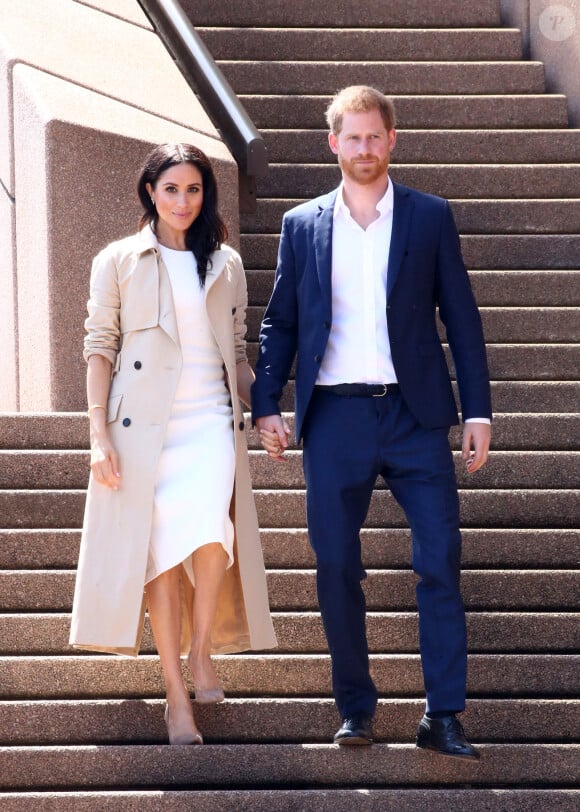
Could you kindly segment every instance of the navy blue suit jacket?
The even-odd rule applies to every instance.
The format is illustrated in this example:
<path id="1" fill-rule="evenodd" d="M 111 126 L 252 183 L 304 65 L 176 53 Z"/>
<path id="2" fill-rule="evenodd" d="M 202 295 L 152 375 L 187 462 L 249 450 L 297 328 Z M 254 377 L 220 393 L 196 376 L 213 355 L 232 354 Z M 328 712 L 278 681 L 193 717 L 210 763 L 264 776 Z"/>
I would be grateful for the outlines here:
<path id="1" fill-rule="evenodd" d="M 387 276 L 387 318 L 393 363 L 403 399 L 420 424 L 429 428 L 449 426 L 459 421 L 447 365 L 436 327 L 436 308 L 445 327 L 453 358 L 464 420 L 471 417 L 491 417 L 489 376 L 481 321 L 461 255 L 459 238 L 448 201 L 394 183 L 393 225 Z M 331 262 L 333 213 L 337 190 L 294 208 L 284 216 L 273 292 L 262 322 L 255 384 L 252 388 L 252 418 L 279 413 L 279 401 L 296 357 L 296 439 L 300 439 L 308 407 L 326 347 L 332 320 L 331 293 Z"/>

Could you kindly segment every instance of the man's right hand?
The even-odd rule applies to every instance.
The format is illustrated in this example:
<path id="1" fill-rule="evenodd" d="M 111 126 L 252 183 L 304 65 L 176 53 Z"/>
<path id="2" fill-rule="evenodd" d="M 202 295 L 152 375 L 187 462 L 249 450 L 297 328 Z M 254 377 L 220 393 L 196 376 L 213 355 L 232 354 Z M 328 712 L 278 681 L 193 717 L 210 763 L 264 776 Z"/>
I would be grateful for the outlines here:
<path id="1" fill-rule="evenodd" d="M 288 438 L 290 434 L 290 428 L 287 422 L 278 414 L 257 418 L 254 422 L 259 433 L 262 446 L 269 456 L 278 460 L 282 460 L 284 452 L 288 446 Z"/>

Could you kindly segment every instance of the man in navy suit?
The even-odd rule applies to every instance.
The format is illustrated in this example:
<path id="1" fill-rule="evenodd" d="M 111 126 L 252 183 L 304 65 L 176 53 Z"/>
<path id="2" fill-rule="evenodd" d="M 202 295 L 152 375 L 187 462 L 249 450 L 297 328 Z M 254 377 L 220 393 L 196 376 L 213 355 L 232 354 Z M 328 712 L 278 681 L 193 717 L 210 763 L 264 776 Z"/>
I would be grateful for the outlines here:
<path id="1" fill-rule="evenodd" d="M 460 558 L 459 503 L 448 431 L 459 420 L 447 365 L 436 327 L 436 310 L 445 329 L 454 364 L 464 422 L 462 456 L 470 474 L 486 463 L 490 440 L 491 405 L 488 368 L 481 322 L 461 255 L 459 239 L 448 201 L 391 182 L 387 171 L 396 136 L 393 102 L 372 87 L 354 86 L 338 92 L 327 111 L 330 149 L 337 155 L 343 182 L 335 191 L 294 208 L 284 216 L 273 292 L 261 326 L 259 356 L 252 393 L 253 419 L 269 456 L 282 460 L 290 429 L 280 415 L 279 400 L 296 358 L 296 440 L 302 439 L 309 537 L 316 556 L 318 599 L 331 657 L 333 692 L 343 722 L 333 740 L 340 744 L 371 744 L 377 692 L 369 672 L 360 534 L 378 474 L 404 510 L 411 529 L 413 569 L 417 575 L 420 648 L 427 702 L 417 733 L 417 746 L 451 756 L 478 759 L 478 751 L 468 742 L 456 715 L 465 708 L 467 650 L 464 609 L 460 592 Z"/>

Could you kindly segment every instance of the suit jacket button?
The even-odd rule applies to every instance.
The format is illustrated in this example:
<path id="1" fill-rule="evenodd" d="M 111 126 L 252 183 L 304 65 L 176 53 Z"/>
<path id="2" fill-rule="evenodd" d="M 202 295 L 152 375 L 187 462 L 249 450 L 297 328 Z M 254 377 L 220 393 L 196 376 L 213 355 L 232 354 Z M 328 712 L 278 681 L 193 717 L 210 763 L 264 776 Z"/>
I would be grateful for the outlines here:
<path id="1" fill-rule="evenodd" d="M 141 369 L 142 365 L 142 362 L 138 361 L 135 361 L 134 364 L 134 368 L 138 370 Z"/>
<path id="2" fill-rule="evenodd" d="M 239 430 L 243 431 L 245 427 L 245 425 L 244 421 L 241 421 L 239 424 Z"/>
<path id="3" fill-rule="evenodd" d="M 324 321 L 323 323 L 323 327 L 326 329 L 329 329 L 331 325 L 329 321 Z"/>
<path id="4" fill-rule="evenodd" d="M 122 424 L 123 426 L 127 427 L 131 425 L 131 419 L 127 417 L 123 419 Z"/>
<path id="5" fill-rule="evenodd" d="M 314 358 L 314 359 L 316 363 L 320 363 L 322 359 L 320 355 L 316 355 Z"/>

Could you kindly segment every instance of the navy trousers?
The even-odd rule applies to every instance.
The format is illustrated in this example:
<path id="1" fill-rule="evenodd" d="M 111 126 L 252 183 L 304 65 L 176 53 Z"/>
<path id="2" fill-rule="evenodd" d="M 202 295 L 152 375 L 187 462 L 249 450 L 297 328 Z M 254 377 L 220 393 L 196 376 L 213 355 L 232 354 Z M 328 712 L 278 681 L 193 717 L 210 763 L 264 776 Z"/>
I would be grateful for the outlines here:
<path id="1" fill-rule="evenodd" d="M 360 531 L 367 514 L 376 479 L 380 474 L 405 513 L 412 535 L 412 566 L 418 578 L 416 593 L 419 616 L 420 649 L 428 711 L 462 711 L 465 705 L 467 652 L 464 608 L 460 592 L 461 538 L 459 528 L 459 504 L 452 456 L 448 439 L 448 429 L 425 429 L 417 423 L 398 392 L 384 397 L 346 397 L 315 389 L 304 426 L 304 469 L 307 488 L 307 515 L 310 540 L 316 556 L 318 600 L 331 657 L 333 693 L 342 718 L 357 713 L 374 714 L 378 694 L 370 675 L 366 632 L 366 604 L 361 582 L 366 577 L 361 557 Z"/>

